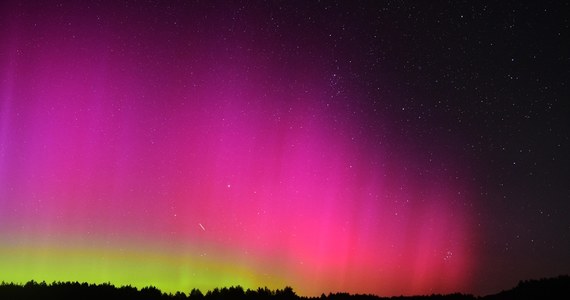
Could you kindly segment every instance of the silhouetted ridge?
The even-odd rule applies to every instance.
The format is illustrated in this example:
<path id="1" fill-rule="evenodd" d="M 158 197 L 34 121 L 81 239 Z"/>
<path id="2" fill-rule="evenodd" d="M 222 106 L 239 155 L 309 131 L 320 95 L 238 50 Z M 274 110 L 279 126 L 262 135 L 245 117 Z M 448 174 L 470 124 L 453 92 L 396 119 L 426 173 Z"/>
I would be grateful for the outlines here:
<path id="1" fill-rule="evenodd" d="M 319 297 L 306 297 L 298 296 L 290 286 L 283 289 L 271 290 L 266 287 L 253 290 L 249 289 L 245 290 L 239 286 L 216 288 L 203 294 L 199 289 L 193 289 L 187 294 L 183 292 L 178 292 L 174 294 L 167 294 L 152 286 L 140 289 L 130 286 L 116 287 L 110 283 L 98 284 L 93 284 L 74 282 L 55 282 L 51 284 L 40 282 L 30 281 L 23 285 L 3 282 L 0 285 L 0 299 L 20 300 L 45 299 L 69 300 L 73 299 L 98 300 L 102 299 L 107 300 L 117 299 L 126 300 L 191 299 L 189 300 L 286 300 L 290 299 L 297 300 L 339 300 L 348 299 L 352 300 L 411 299 L 443 299 L 448 300 L 479 299 L 489 300 L 512 299 L 570 299 L 570 277 L 565 275 L 554 278 L 535 280 L 521 281 L 515 288 L 492 295 L 481 297 L 470 295 L 460 294 L 413 296 L 381 297 L 374 295 L 353 295 L 346 293 L 335 293 L 323 294 Z"/>
<path id="2" fill-rule="evenodd" d="M 507 291 L 503 291 L 497 294 L 484 297 L 485 300 L 502 299 L 570 299 L 570 276 L 566 275 L 553 278 L 547 278 L 536 280 L 530 280 L 520 281 L 516 287 Z"/>

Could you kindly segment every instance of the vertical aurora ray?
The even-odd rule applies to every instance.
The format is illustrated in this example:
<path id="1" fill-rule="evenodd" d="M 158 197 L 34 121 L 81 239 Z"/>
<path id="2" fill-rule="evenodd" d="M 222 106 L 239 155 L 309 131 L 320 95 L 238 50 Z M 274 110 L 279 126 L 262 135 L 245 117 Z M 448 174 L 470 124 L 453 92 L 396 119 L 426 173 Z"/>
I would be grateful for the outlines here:
<path id="1" fill-rule="evenodd" d="M 387 295 L 458 291 L 467 286 L 475 255 L 468 249 L 474 235 L 469 208 L 462 206 L 470 188 L 448 177 L 448 173 L 462 174 L 460 163 L 436 153 L 434 160 L 447 163 L 451 171 L 445 172 L 415 160 L 417 148 L 387 137 L 382 146 L 370 146 L 353 138 L 358 125 L 341 103 L 330 104 L 330 84 L 324 67 L 301 55 L 284 64 L 264 55 L 266 49 L 280 50 L 274 40 L 255 43 L 235 37 L 228 41 L 202 33 L 187 34 L 184 41 L 172 41 L 168 48 L 159 45 L 165 40 L 155 32 L 139 32 L 140 28 L 121 27 L 112 18 L 101 32 L 94 15 L 62 20 L 42 18 L 36 10 L 28 12 L 46 23 L 38 30 L 29 19 L 19 20 L 18 41 L 9 42 L 3 29 L 1 52 L 10 58 L 1 61 L 0 138 L 0 267 L 3 281 L 66 280 L 154 286 L 171 291 L 239 284 L 249 288 L 293 286 L 302 295 L 316 295 L 330 290 Z M 68 22 L 80 22 L 80 27 L 66 30 Z"/>

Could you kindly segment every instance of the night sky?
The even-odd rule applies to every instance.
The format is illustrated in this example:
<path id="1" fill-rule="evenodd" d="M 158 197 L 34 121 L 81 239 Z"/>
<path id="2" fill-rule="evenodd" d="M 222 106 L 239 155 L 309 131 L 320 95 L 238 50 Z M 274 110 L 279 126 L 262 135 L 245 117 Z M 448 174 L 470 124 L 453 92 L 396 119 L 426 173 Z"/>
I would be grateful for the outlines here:
<path id="1" fill-rule="evenodd" d="M 1 1 L 0 14 L 0 282 L 71 281 L 157 287 L 167 292 L 240 285 L 246 288 L 292 286 L 301 296 L 340 291 L 389 295 L 461 292 L 483 295 L 510 288 L 520 280 L 570 274 L 570 47 L 568 2 L 484 1 L 348 1 L 341 3 L 325 1 L 69 1 Z"/>

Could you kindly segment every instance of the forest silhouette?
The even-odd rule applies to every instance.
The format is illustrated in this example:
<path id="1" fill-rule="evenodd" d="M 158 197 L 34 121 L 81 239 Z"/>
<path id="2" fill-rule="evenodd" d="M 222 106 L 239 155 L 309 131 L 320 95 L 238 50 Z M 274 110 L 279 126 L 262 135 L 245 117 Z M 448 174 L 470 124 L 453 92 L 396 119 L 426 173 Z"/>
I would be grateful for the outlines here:
<path id="1" fill-rule="evenodd" d="M 74 299 L 97 300 L 101 299 L 110 300 L 114 299 L 129 300 L 161 300 L 176 299 L 205 300 L 224 300 L 228 299 L 245 300 L 315 300 L 320 299 L 339 300 L 348 299 L 353 300 L 412 299 L 479 299 L 490 300 L 513 299 L 570 299 L 570 277 L 565 275 L 560 277 L 521 281 L 515 288 L 495 294 L 482 297 L 459 293 L 444 295 L 435 294 L 431 295 L 382 297 L 374 295 L 351 294 L 345 293 L 335 293 L 323 294 L 319 297 L 306 297 L 297 295 L 291 287 L 286 287 L 282 289 L 271 290 L 266 287 L 253 290 L 249 289 L 245 290 L 239 286 L 216 288 L 204 293 L 197 289 L 193 289 L 188 292 L 164 293 L 152 286 L 140 289 L 130 286 L 116 287 L 110 283 L 98 284 L 93 284 L 74 282 L 56 282 L 49 284 L 42 282 L 30 281 L 23 285 L 19 284 L 1 282 L 0 287 L 0 299 L 20 300 L 37 299 L 57 299 L 61 300 Z"/>

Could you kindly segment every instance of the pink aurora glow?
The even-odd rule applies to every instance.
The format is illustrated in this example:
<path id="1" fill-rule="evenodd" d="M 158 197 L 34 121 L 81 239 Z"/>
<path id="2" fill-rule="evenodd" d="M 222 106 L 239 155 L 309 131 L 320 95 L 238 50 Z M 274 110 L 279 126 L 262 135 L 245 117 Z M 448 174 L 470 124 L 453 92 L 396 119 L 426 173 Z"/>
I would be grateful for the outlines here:
<path id="1" fill-rule="evenodd" d="M 41 235 L 51 244 L 50 234 L 112 237 L 117 240 L 137 237 L 149 244 L 204 245 L 222 250 L 230 257 L 247 255 L 262 264 L 271 262 L 286 282 L 304 295 L 332 291 L 387 294 L 408 294 L 457 291 L 468 286 L 476 255 L 468 250 L 474 233 L 469 208 L 463 205 L 471 187 L 447 174 L 464 176 L 459 163 L 442 153 L 434 153 L 435 167 L 414 159 L 421 150 L 387 136 L 381 147 L 353 138 L 361 128 L 340 103 L 330 103 L 330 84 L 325 67 L 302 60 L 280 64 L 260 51 L 247 52 L 247 42 L 237 42 L 229 53 L 213 38 L 204 43 L 179 42 L 172 48 L 163 48 L 153 42 L 159 37 L 147 33 L 147 43 L 139 47 L 129 31 L 114 33 L 78 28 L 75 37 L 54 34 L 64 25 L 54 22 L 35 32 L 26 24 L 16 24 L 11 36 L 2 36 L 1 52 L 11 54 L 1 62 L 0 137 L 0 221 L 4 233 Z M 190 36 L 190 42 L 202 39 Z"/>

